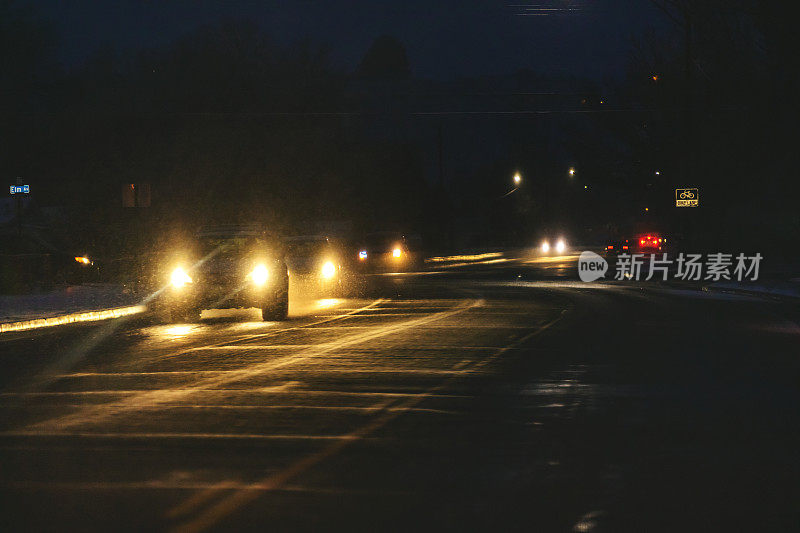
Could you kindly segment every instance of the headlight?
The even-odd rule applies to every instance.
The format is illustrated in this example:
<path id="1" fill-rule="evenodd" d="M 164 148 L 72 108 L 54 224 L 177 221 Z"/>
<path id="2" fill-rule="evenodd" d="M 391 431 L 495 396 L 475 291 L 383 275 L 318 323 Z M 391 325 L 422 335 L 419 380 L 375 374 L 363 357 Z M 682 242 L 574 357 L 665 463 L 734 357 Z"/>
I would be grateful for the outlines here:
<path id="1" fill-rule="evenodd" d="M 395 247 L 392 252 L 392 256 L 395 258 L 397 258 L 401 257 L 402 253 L 402 251 L 400 247 Z"/>
<path id="2" fill-rule="evenodd" d="M 78 263 L 79 263 L 83 265 L 89 265 L 93 264 L 91 260 L 88 257 L 84 256 L 77 256 L 73 259 Z"/>
<path id="3" fill-rule="evenodd" d="M 368 254 L 367 250 L 361 250 L 358 255 L 359 259 L 362 260 L 366 260 L 368 256 Z"/>
<path id="4" fill-rule="evenodd" d="M 565 243 L 563 239 L 562 239 L 557 242 L 556 246 L 556 250 L 558 253 L 562 253 L 565 251 L 566 247 Z"/>
<path id="5" fill-rule="evenodd" d="M 192 283 L 192 278 L 180 267 L 176 267 L 173 271 L 171 275 L 171 281 L 172 285 L 176 288 L 180 288 L 184 286 L 189 283 Z"/>
<path id="6" fill-rule="evenodd" d="M 250 277 L 255 285 L 260 286 L 264 285 L 266 283 L 269 276 L 269 273 L 267 269 L 263 264 L 258 264 L 251 273 Z"/>
<path id="7" fill-rule="evenodd" d="M 330 261 L 323 263 L 321 272 L 324 279 L 329 279 L 333 278 L 336 274 L 336 266 Z"/>
<path id="8" fill-rule="evenodd" d="M 544 241 L 541 246 L 541 249 L 543 253 L 548 253 L 550 249 L 550 246 L 548 241 Z"/>

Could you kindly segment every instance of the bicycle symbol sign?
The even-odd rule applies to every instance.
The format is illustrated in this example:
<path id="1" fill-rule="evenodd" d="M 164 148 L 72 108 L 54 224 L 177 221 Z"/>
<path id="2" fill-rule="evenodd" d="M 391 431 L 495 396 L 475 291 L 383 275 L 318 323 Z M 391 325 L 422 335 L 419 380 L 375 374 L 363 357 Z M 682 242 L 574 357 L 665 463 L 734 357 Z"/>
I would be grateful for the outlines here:
<path id="1" fill-rule="evenodd" d="M 683 189 L 675 189 L 676 207 L 699 207 L 699 192 L 697 188 L 683 188 Z"/>

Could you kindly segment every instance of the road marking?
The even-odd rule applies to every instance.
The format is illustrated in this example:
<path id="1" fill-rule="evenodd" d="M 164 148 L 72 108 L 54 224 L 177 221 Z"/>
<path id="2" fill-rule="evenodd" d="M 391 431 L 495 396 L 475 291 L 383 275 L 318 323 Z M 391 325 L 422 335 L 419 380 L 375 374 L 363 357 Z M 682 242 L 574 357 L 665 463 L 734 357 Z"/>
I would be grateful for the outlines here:
<path id="1" fill-rule="evenodd" d="M 265 387 L 256 389 L 249 388 L 245 389 L 228 389 L 224 388 L 204 389 L 195 389 L 194 393 L 252 395 L 257 394 L 282 394 L 303 396 L 320 395 L 363 397 L 407 397 L 414 396 L 418 393 L 381 392 L 367 391 L 362 392 L 327 390 L 308 390 L 304 389 L 288 390 L 281 390 L 281 387 Z M 70 391 L 48 392 L 20 392 L 0 393 L 0 397 L 51 397 L 93 395 L 132 395 L 141 394 L 143 390 L 99 390 L 97 391 Z M 470 398 L 470 395 L 456 395 L 444 394 L 436 396 L 443 398 Z"/>
<path id="2" fill-rule="evenodd" d="M 231 340 L 223 341 L 202 346 L 183 349 L 173 353 L 165 354 L 148 359 L 151 361 L 156 361 L 178 357 L 194 350 L 203 349 L 207 349 L 249 341 L 254 339 L 277 335 L 282 333 L 304 329 L 314 325 L 328 323 L 360 312 L 375 307 L 386 300 L 382 298 L 379 298 L 366 305 L 351 312 L 302 325 L 276 329 L 263 333 L 244 335 Z"/>
<path id="3" fill-rule="evenodd" d="M 423 374 L 442 374 L 463 373 L 464 371 L 441 369 L 405 369 L 392 367 L 384 368 L 379 367 L 359 368 L 341 368 L 341 363 L 336 363 L 330 369 L 320 365 L 331 365 L 331 361 L 314 361 L 314 368 L 307 368 L 289 369 L 290 373 L 318 372 L 333 373 L 400 373 Z M 58 375 L 58 379 L 76 379 L 90 377 L 123 377 L 144 376 L 197 375 L 222 375 L 240 373 L 242 369 L 221 370 L 164 371 L 140 372 L 79 373 Z M 358 363 L 353 363 L 354 367 Z"/>
<path id="4" fill-rule="evenodd" d="M 454 263 L 450 264 L 436 265 L 436 268 L 444 269 L 457 268 L 468 266 L 479 265 L 487 265 L 507 262 L 512 260 L 505 258 L 500 258 L 496 259 L 493 259 L 481 261 L 467 262 Z M 426 273 L 432 274 L 438 271 L 430 271 Z"/>
<path id="5" fill-rule="evenodd" d="M 154 479 L 145 481 L 119 482 L 115 481 L 95 482 L 71 482 L 67 481 L 61 482 L 50 481 L 42 482 L 14 482 L 0 483 L 3 488 L 15 490 L 95 490 L 99 491 L 116 490 L 197 490 L 212 488 L 218 488 L 224 490 L 235 490 L 251 486 L 248 482 L 235 480 L 213 481 L 169 479 Z M 284 485 L 279 489 L 284 492 L 301 492 L 319 494 L 338 494 L 373 495 L 374 491 L 368 490 L 316 487 L 310 487 L 299 485 Z M 382 491 L 382 494 L 409 495 L 409 491 Z"/>
<path id="6" fill-rule="evenodd" d="M 172 404 L 191 395 L 197 390 L 217 387 L 256 377 L 285 366 L 396 333 L 457 314 L 482 304 L 482 301 L 462 301 L 456 308 L 419 318 L 381 327 L 376 325 L 372 331 L 348 335 L 342 339 L 292 355 L 258 364 L 216 376 L 198 380 L 191 384 L 186 384 L 178 388 L 169 388 L 143 392 L 110 404 L 94 405 L 88 407 L 79 413 L 69 414 L 35 423 L 26 427 L 25 431 L 40 431 L 49 432 L 55 430 L 62 431 L 69 428 L 86 424 L 96 424 L 108 419 L 130 412 L 138 411 L 144 407 L 152 407 L 164 404 Z"/>
<path id="7" fill-rule="evenodd" d="M 383 415 L 348 434 L 349 438 L 332 443 L 322 450 L 297 461 L 285 469 L 262 479 L 247 487 L 235 491 L 204 510 L 192 519 L 176 527 L 174 531 L 185 533 L 203 531 L 218 524 L 221 520 L 241 507 L 260 497 L 263 493 L 277 489 L 293 478 L 324 460 L 337 454 L 353 442 L 361 440 L 438 391 L 448 386 L 458 376 L 453 376 L 422 393 L 414 395 L 391 411 L 383 411 Z M 496 351 L 490 356 L 472 365 L 471 370 L 482 368 L 508 351 L 516 348 L 551 327 L 565 316 L 566 309 L 558 316 L 527 335 Z M 191 505 L 187 501 L 169 511 L 166 516 L 177 519 L 210 500 L 221 490 L 209 489 L 193 496 L 201 504 Z"/>
<path id="8" fill-rule="evenodd" d="M 2 437 L 32 437 L 39 438 L 62 437 L 69 437 L 103 439 L 214 439 L 249 440 L 345 440 L 353 438 L 348 434 L 342 435 L 308 435 L 276 434 L 272 435 L 266 434 L 224 433 L 183 433 L 119 432 L 104 432 L 50 431 L 45 432 L 39 431 L 22 431 L 3 432 Z"/>
<path id="9" fill-rule="evenodd" d="M 292 404 L 276 405 L 239 405 L 217 404 L 189 404 L 161 405 L 155 408 L 159 410 L 176 410 L 180 409 L 193 410 L 209 409 L 222 410 L 240 410 L 245 411 L 268 410 L 308 410 L 370 412 L 384 409 L 393 410 L 389 405 L 393 400 L 385 400 L 370 406 L 348 406 Z M 51 436 L 56 435 L 71 436 L 80 435 L 77 433 L 55 433 L 47 434 L 31 433 L 8 432 L 0 434 L 0 436 Z M 414 408 L 413 411 L 422 413 L 457 414 L 453 411 L 428 408 Z M 82 408 L 87 404 L 66 404 L 60 403 L 59 407 L 72 408 Z M 29 409 L 35 407 L 50 408 L 50 405 L 25 405 Z M 120 433 L 120 435 L 130 435 L 137 438 L 139 433 Z M 159 432 L 154 435 L 161 435 Z M 148 409 L 143 407 L 143 411 Z"/>
<path id="10" fill-rule="evenodd" d="M 318 345 L 319 344 L 289 344 L 281 345 L 283 344 L 261 345 L 251 345 L 218 346 L 205 346 L 193 348 L 187 351 L 221 350 L 252 350 L 281 349 L 303 349 Z"/>
<path id="11" fill-rule="evenodd" d="M 196 348 L 196 350 L 224 350 L 228 349 L 235 350 L 240 350 L 257 349 L 262 350 L 281 349 L 285 348 L 290 349 L 300 349 L 323 345 L 326 343 L 318 343 L 316 344 L 296 344 L 282 345 L 278 344 L 266 345 L 221 346 L 217 347 L 202 348 Z M 427 346 L 420 348 L 393 348 L 394 351 L 403 351 L 418 352 L 448 350 L 494 350 L 502 348 L 497 346 L 469 346 L 447 345 L 436 345 L 434 346 Z M 380 352 L 385 351 L 385 348 L 356 348 L 356 350 L 367 352 Z"/>

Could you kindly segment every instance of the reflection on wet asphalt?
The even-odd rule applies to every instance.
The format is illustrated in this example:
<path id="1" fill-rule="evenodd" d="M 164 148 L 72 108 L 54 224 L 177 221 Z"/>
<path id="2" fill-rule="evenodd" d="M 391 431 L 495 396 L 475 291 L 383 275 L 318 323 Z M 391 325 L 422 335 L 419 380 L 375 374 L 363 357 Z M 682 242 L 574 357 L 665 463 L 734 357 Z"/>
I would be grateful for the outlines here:
<path id="1" fill-rule="evenodd" d="M 552 267 L 569 272 L 569 265 L 548 264 L 540 282 L 532 272 L 539 265 L 483 265 L 477 275 L 376 276 L 359 298 L 293 300 L 288 322 L 261 322 L 257 311 L 206 311 L 198 323 L 162 325 L 140 319 L 70 327 L 46 334 L 6 336 L 0 340 L 5 373 L 0 391 L 0 528 L 173 529 L 191 532 L 210 528 L 399 530 L 409 528 L 565 530 L 583 531 L 721 529 L 789 530 L 798 520 L 798 340 L 797 310 L 778 302 L 632 285 L 549 281 Z"/>

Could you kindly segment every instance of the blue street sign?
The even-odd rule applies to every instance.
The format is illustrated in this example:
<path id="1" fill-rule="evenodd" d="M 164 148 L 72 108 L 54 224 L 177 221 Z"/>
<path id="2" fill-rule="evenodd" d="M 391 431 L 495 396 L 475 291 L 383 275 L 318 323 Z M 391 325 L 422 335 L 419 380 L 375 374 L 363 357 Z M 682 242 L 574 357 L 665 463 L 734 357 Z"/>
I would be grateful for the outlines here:
<path id="1" fill-rule="evenodd" d="M 11 185 L 10 188 L 10 194 L 28 194 L 30 193 L 30 189 L 29 185 Z"/>

